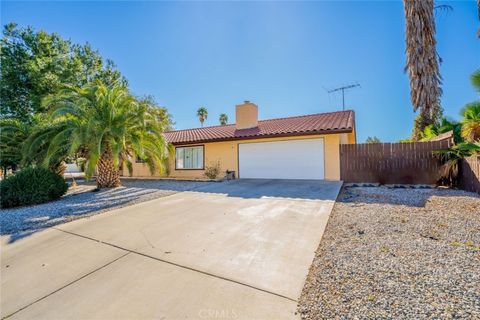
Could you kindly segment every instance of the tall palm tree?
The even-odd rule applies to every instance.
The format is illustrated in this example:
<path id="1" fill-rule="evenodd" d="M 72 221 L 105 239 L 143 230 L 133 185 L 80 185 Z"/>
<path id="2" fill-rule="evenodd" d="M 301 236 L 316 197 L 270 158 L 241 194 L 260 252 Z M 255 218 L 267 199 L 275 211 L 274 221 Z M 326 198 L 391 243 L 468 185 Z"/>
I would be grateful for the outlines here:
<path id="1" fill-rule="evenodd" d="M 379 138 L 375 136 L 371 137 L 370 136 L 368 137 L 367 138 L 365 142 L 368 144 L 382 143 L 381 142 Z"/>
<path id="2" fill-rule="evenodd" d="M 420 112 L 415 121 L 413 135 L 414 140 L 418 139 L 420 134 L 427 126 L 435 123 L 441 118 L 442 112 L 440 104 L 440 97 L 442 93 L 441 84 L 441 78 L 439 70 L 439 57 L 436 50 L 434 10 L 434 0 L 404 0 L 405 17 L 406 25 L 406 54 L 407 60 L 405 69 L 409 76 L 410 80 L 410 99 L 415 113 L 418 109 Z"/>
<path id="3" fill-rule="evenodd" d="M 463 118 L 461 122 L 462 122 L 462 137 L 467 141 L 471 142 L 480 141 L 480 100 L 468 104 L 462 109 L 461 114 Z M 480 69 L 472 73 L 471 80 L 472 84 L 478 93 L 480 94 Z"/>
<path id="4" fill-rule="evenodd" d="M 480 21 L 480 0 L 477 0 L 477 6 L 478 18 Z M 479 39 L 480 37 L 480 27 L 477 32 L 477 35 Z"/>
<path id="5" fill-rule="evenodd" d="M 142 158 L 148 165 L 152 173 L 156 170 L 163 171 L 164 161 L 168 154 L 168 148 L 163 136 L 163 127 L 151 105 L 144 101 L 139 101 L 132 96 L 124 86 L 117 85 L 107 86 L 99 81 L 81 88 L 66 88 L 55 94 L 44 99 L 43 103 L 53 110 L 49 113 L 50 125 L 37 128 L 28 140 L 25 150 L 25 155 L 37 154 L 40 147 L 47 147 L 42 161 L 44 165 L 48 165 L 53 157 L 63 156 L 81 153 L 86 160 L 85 165 L 85 172 L 87 177 L 92 176 L 96 168 L 97 174 L 97 184 L 98 188 L 111 187 L 117 187 L 121 185 L 118 168 L 120 160 L 125 161 L 130 172 L 132 167 L 131 160 L 135 156 Z"/>
<path id="6" fill-rule="evenodd" d="M 224 113 L 222 113 L 221 115 L 220 113 L 219 120 L 220 124 L 222 125 L 226 125 L 228 122 L 228 115 Z"/>
<path id="7" fill-rule="evenodd" d="M 205 120 L 206 120 L 208 116 L 208 112 L 206 108 L 204 107 L 200 107 L 197 111 L 197 116 L 199 119 L 201 123 L 202 128 L 203 126 L 203 124 Z"/>

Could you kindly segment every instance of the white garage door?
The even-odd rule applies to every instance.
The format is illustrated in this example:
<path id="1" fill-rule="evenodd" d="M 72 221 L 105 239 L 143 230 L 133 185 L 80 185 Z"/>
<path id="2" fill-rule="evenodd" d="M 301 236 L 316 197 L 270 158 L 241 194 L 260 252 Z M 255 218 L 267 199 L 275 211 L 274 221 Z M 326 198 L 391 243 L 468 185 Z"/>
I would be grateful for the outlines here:
<path id="1" fill-rule="evenodd" d="M 287 141 L 252 143 L 245 143 L 239 144 L 239 178 L 246 178 L 285 179 L 324 179 L 324 141 L 320 139 L 293 140 Z"/>

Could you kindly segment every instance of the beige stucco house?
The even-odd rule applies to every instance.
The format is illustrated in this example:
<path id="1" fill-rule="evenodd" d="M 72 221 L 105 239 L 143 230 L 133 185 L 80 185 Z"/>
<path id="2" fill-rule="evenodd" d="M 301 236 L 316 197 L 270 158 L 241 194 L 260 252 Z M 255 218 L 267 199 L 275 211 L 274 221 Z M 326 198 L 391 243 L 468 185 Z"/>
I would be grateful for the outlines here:
<path id="1" fill-rule="evenodd" d="M 227 170 L 234 171 L 237 178 L 300 179 L 340 180 L 340 160 L 339 145 L 356 143 L 354 112 L 349 110 L 266 120 L 258 120 L 258 106 L 246 100 L 244 103 L 236 106 L 236 123 L 232 124 L 165 132 L 165 139 L 175 147 L 169 159 L 169 167 L 165 176 L 171 178 L 204 178 L 205 167 L 219 163 L 223 177 Z M 152 176 L 144 163 L 135 162 L 133 166 L 133 176 L 140 177 Z"/>

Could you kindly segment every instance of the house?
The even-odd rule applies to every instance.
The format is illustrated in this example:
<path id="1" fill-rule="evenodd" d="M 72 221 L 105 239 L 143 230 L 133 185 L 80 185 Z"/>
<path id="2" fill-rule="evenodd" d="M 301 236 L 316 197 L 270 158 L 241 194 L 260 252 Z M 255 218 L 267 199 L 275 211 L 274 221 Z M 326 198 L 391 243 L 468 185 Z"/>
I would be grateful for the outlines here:
<path id="1" fill-rule="evenodd" d="M 165 132 L 166 140 L 175 147 L 170 157 L 167 176 L 173 178 L 203 178 L 205 167 L 219 163 L 223 175 L 226 170 L 234 171 L 237 178 L 301 179 L 317 179 L 340 180 L 340 162 L 339 145 L 356 143 L 354 112 L 350 110 L 265 120 L 258 120 L 258 108 L 256 104 L 246 101 L 236 107 L 236 123 L 232 124 Z M 150 175 L 147 165 L 140 163 L 133 163 L 133 175 L 138 177 Z"/>

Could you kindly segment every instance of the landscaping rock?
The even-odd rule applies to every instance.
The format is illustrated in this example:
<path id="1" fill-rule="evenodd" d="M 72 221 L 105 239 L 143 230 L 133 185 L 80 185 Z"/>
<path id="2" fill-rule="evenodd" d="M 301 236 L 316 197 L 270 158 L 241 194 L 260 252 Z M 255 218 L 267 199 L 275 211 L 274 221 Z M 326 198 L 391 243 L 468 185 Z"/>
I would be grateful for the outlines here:
<path id="1" fill-rule="evenodd" d="M 377 187 L 350 187 L 344 189 L 336 204 L 310 270 L 298 307 L 302 319 L 480 319 L 480 197 L 475 194 L 457 190 L 441 189 L 421 189 Z"/>

